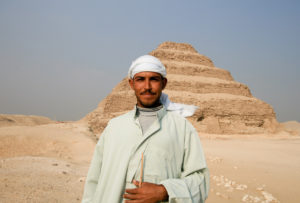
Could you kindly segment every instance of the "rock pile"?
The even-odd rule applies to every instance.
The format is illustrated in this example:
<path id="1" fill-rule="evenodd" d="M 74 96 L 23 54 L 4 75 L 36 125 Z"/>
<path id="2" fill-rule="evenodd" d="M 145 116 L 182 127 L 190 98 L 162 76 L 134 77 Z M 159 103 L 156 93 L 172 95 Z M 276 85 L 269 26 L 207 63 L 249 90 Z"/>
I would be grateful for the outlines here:
<path id="1" fill-rule="evenodd" d="M 164 92 L 168 94 L 171 101 L 179 103 L 190 104 L 200 107 L 193 116 L 188 118 L 193 124 L 199 132 L 222 134 L 242 134 L 265 133 L 274 133 L 278 125 L 275 113 L 270 105 L 252 96 L 251 92 L 247 86 L 234 80 L 229 71 L 215 67 L 211 59 L 198 53 L 191 45 L 183 43 L 165 42 L 158 46 L 158 48 L 149 53 L 160 59 L 167 69 L 168 84 Z M 134 94 L 128 84 L 128 79 L 124 78 L 98 106 L 95 110 L 87 115 L 84 119 L 89 123 L 91 130 L 95 133 L 101 133 L 109 120 L 132 109 L 136 102 Z"/>

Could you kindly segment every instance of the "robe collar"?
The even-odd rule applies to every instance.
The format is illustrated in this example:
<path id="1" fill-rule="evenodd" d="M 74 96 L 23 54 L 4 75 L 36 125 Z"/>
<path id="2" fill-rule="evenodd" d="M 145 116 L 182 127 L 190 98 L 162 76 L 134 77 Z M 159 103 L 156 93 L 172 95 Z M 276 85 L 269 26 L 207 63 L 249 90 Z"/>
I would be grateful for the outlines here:
<path id="1" fill-rule="evenodd" d="M 166 115 L 167 111 L 166 107 L 163 105 L 163 108 L 162 108 L 156 112 L 157 116 L 157 117 L 159 121 Z M 135 121 L 137 118 L 137 106 L 135 105 L 133 110 L 131 112 L 131 116 Z"/>

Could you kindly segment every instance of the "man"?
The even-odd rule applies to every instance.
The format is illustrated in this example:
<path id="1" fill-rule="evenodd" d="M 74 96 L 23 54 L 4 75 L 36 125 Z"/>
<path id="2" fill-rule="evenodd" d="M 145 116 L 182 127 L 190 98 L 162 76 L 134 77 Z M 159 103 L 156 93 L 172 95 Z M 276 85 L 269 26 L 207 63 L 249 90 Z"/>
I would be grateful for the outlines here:
<path id="1" fill-rule="evenodd" d="M 182 115 L 193 115 L 193 107 L 170 102 L 167 97 L 162 91 L 165 87 L 167 83 L 165 66 L 156 58 L 149 55 L 145 55 L 140 57 L 133 62 L 129 70 L 129 81 L 130 87 L 134 90 L 137 100 L 137 104 L 133 110 L 125 114 L 111 120 L 103 132 L 96 146 L 94 154 L 86 180 L 85 189 L 82 202 L 107 203 L 115 203 L 124 202 L 128 203 L 143 202 L 147 203 L 162 202 L 204 202 L 207 197 L 209 185 L 209 178 L 207 166 L 198 135 L 196 131 L 193 127 Z"/>

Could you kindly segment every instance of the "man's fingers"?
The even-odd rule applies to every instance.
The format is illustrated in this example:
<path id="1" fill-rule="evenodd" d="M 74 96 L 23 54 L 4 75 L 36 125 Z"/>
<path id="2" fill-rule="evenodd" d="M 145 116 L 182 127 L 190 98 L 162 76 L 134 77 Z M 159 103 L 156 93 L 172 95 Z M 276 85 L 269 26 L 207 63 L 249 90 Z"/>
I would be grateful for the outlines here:
<path id="1" fill-rule="evenodd" d="M 126 189 L 125 192 L 128 193 L 133 194 L 137 194 L 139 192 L 138 189 L 139 188 L 135 188 L 133 189 Z"/>
<path id="2" fill-rule="evenodd" d="M 125 203 L 142 203 L 144 201 L 138 200 L 125 200 Z"/>
<path id="3" fill-rule="evenodd" d="M 138 199 L 138 195 L 134 194 L 125 194 L 122 196 L 126 199 L 133 200 L 137 200 Z"/>

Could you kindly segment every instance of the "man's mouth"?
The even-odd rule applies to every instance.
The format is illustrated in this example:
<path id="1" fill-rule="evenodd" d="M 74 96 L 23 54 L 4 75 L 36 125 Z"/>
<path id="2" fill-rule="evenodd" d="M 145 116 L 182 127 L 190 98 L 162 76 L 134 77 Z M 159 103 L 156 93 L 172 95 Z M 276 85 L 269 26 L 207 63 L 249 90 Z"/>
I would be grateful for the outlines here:
<path id="1" fill-rule="evenodd" d="M 150 98 L 154 96 L 153 94 L 143 94 L 142 96 L 147 98 L 148 96 Z"/>
<path id="2" fill-rule="evenodd" d="M 147 92 L 142 93 L 140 94 L 143 95 L 150 96 L 155 95 L 155 93 Z"/>

